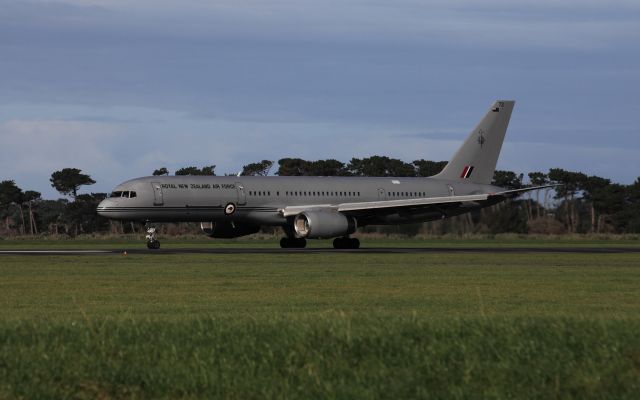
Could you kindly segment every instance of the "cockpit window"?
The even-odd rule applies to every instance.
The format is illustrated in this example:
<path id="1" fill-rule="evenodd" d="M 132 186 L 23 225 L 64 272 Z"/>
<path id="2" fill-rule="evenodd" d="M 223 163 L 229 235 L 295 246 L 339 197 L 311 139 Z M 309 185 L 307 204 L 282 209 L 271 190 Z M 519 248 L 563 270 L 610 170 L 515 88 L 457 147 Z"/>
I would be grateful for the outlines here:
<path id="1" fill-rule="evenodd" d="M 137 196 L 137 193 L 134 191 L 115 191 L 111 193 L 109 197 L 114 198 L 118 197 L 127 198 L 133 198 Z"/>

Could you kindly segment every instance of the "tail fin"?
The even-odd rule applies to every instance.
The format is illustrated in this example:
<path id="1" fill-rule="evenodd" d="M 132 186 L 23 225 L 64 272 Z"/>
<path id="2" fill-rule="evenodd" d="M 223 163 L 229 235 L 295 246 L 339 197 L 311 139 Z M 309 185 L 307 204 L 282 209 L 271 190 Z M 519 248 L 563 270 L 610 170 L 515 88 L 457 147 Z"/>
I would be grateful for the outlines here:
<path id="1" fill-rule="evenodd" d="M 515 101 L 498 100 L 494 102 L 484 117 L 473 130 L 443 170 L 433 177 L 441 179 L 467 181 L 479 184 L 490 184 L 492 180 L 499 155 Z"/>

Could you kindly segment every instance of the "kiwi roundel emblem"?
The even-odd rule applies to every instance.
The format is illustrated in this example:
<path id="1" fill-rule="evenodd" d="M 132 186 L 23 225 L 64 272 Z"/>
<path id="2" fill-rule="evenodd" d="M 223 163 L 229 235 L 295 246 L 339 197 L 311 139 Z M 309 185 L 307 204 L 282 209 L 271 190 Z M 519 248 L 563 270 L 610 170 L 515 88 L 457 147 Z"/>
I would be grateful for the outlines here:
<path id="1" fill-rule="evenodd" d="M 231 215 L 236 211 L 236 207 L 234 203 L 229 203 L 225 206 L 224 211 L 225 215 Z"/>

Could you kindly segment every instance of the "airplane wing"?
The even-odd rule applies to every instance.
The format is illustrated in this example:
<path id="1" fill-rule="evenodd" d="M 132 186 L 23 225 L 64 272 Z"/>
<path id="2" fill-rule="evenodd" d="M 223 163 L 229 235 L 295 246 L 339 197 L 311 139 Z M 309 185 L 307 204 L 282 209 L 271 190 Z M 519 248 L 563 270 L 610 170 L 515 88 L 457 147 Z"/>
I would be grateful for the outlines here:
<path id="1" fill-rule="evenodd" d="M 487 202 L 496 203 L 504 199 L 516 197 L 521 194 L 530 191 L 558 186 L 556 185 L 541 186 L 524 188 L 492 193 L 439 197 L 392 200 L 386 200 L 363 202 L 355 202 L 336 204 L 325 204 L 294 206 L 288 206 L 281 210 L 282 215 L 286 217 L 294 216 L 305 211 L 322 209 L 335 211 L 347 214 L 353 214 L 370 210 L 379 210 L 379 211 L 409 208 L 414 209 L 443 206 L 462 206 L 466 205 L 470 207 L 479 206 Z"/>

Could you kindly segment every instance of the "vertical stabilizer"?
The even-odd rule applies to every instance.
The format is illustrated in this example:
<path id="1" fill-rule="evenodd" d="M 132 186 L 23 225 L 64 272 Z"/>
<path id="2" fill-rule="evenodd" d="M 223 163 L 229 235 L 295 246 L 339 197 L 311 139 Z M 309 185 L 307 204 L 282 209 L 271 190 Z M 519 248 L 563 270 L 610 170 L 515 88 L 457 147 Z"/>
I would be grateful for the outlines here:
<path id="1" fill-rule="evenodd" d="M 473 130 L 443 170 L 433 178 L 464 181 L 480 184 L 490 184 L 492 180 L 499 155 L 515 101 L 500 100 L 495 101 L 482 119 Z"/>

